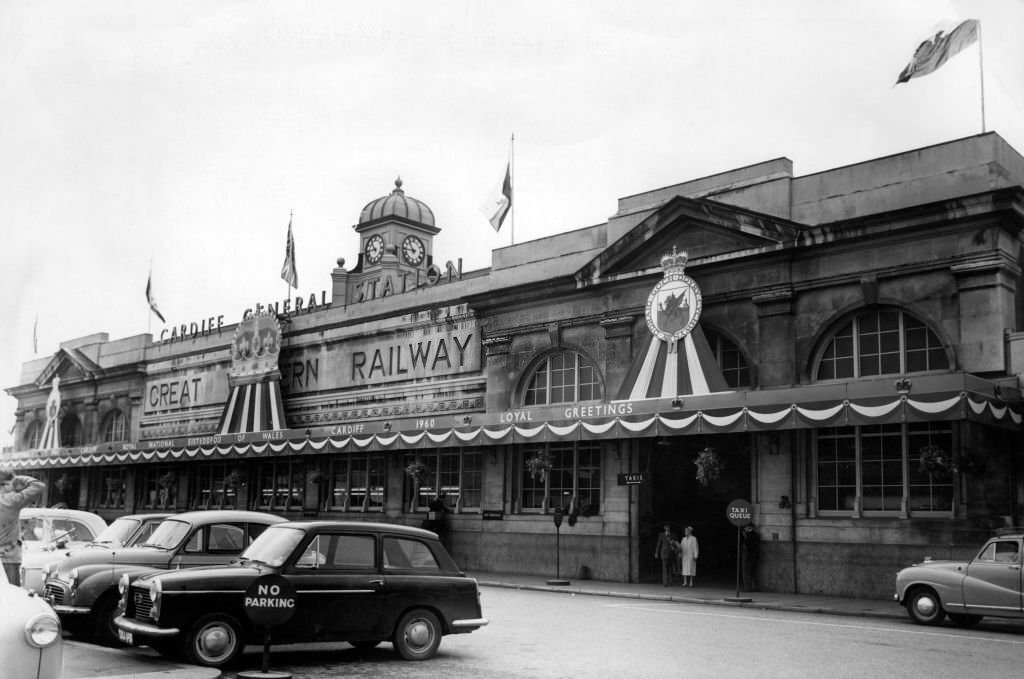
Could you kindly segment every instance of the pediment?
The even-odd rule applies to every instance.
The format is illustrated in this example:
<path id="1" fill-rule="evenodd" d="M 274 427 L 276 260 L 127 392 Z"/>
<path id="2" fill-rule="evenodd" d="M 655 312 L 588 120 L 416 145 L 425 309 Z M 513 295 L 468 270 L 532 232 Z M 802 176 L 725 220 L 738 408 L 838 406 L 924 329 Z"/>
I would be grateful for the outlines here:
<path id="1" fill-rule="evenodd" d="M 52 382 L 53 377 L 59 377 L 61 381 L 66 383 L 90 379 L 99 371 L 99 366 L 78 351 L 61 348 L 53 356 L 34 381 L 38 388 L 43 389 Z"/>
<path id="2" fill-rule="evenodd" d="M 765 215 L 707 200 L 674 197 L 656 209 L 577 273 L 578 280 L 589 280 L 644 271 L 660 265 L 660 257 L 674 248 L 688 252 L 690 260 L 743 254 L 766 248 L 773 248 L 793 241 L 799 232 L 799 225 L 771 216 Z"/>

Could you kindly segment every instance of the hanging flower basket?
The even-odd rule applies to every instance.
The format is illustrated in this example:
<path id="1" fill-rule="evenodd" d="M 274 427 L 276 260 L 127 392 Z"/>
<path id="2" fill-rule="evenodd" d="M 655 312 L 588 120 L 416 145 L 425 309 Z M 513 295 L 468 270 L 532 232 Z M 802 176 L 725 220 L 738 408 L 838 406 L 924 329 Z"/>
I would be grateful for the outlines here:
<path id="1" fill-rule="evenodd" d="M 244 476 L 240 470 L 236 469 L 230 472 L 224 479 L 224 484 L 225 488 L 235 488 L 243 482 Z"/>
<path id="2" fill-rule="evenodd" d="M 934 445 L 928 445 L 921 448 L 919 452 L 919 469 L 931 475 L 942 477 L 947 476 L 954 472 L 958 471 L 957 465 L 953 460 L 952 455 L 943 450 L 941 447 Z"/>
<path id="3" fill-rule="evenodd" d="M 542 480 L 544 476 L 552 467 L 552 461 L 550 455 L 546 452 L 540 452 L 527 459 L 525 463 L 527 470 L 534 479 L 538 481 Z"/>
<path id="4" fill-rule="evenodd" d="M 308 481 L 313 484 L 317 484 L 317 485 L 325 483 L 327 481 L 327 477 L 322 471 L 318 470 L 310 470 L 308 473 Z"/>
<path id="5" fill-rule="evenodd" d="M 725 465 L 723 461 L 712 447 L 705 447 L 698 455 L 694 463 L 696 468 L 696 479 L 701 485 L 706 487 L 716 480 L 720 477 Z"/>
<path id="6" fill-rule="evenodd" d="M 166 489 L 172 489 L 176 485 L 177 477 L 173 472 L 166 472 L 158 478 L 157 483 L 159 487 Z"/>
<path id="7" fill-rule="evenodd" d="M 407 476 L 416 481 L 423 483 L 427 477 L 429 471 L 427 465 L 417 459 L 410 463 L 405 468 L 405 472 Z"/>

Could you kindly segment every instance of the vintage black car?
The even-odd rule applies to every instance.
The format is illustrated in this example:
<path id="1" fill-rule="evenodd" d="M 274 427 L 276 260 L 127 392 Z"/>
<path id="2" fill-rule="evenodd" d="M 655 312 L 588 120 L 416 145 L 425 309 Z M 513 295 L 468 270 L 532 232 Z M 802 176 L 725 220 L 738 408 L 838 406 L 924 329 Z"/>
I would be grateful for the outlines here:
<path id="1" fill-rule="evenodd" d="M 272 574 L 282 576 L 295 591 L 294 612 L 288 623 L 272 630 L 273 644 L 344 640 L 359 648 L 369 648 L 390 640 L 400 655 L 407 660 L 425 660 L 435 655 L 443 635 L 470 632 L 488 624 L 482 616 L 477 582 L 460 571 L 433 531 L 382 523 L 325 521 L 284 522 L 268 528 L 232 565 L 188 569 L 120 580 L 122 615 L 114 619 L 123 642 L 149 645 L 167 656 L 183 655 L 192 663 L 220 668 L 238 657 L 244 645 L 263 642 L 263 628 L 250 622 L 251 611 L 246 607 L 245 592 L 255 579 Z"/>
<path id="2" fill-rule="evenodd" d="M 67 629 L 81 636 L 88 636 L 101 643 L 116 643 L 117 631 L 113 624 L 119 598 L 117 587 L 122 573 L 141 574 L 157 569 L 177 569 L 192 566 L 223 564 L 238 556 L 267 526 L 285 521 L 282 517 L 266 513 L 237 510 L 201 510 L 178 514 L 164 519 L 145 541 L 128 548 L 110 549 L 83 549 L 49 568 L 45 584 L 45 593 Z"/>

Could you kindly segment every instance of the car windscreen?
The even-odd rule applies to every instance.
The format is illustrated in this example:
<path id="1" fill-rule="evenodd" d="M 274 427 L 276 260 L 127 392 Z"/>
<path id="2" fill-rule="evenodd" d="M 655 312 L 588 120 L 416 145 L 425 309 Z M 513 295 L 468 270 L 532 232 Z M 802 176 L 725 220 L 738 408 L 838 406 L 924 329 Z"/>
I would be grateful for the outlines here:
<path id="1" fill-rule="evenodd" d="M 281 567 L 306 534 L 301 529 L 280 525 L 276 525 L 268 528 L 242 553 L 241 558 L 261 562 L 273 567 Z"/>
<path id="2" fill-rule="evenodd" d="M 134 532 L 141 522 L 139 519 L 126 518 L 122 517 L 117 519 L 106 528 L 95 538 L 94 542 L 106 544 L 113 544 L 120 545 Z"/>
<path id="3" fill-rule="evenodd" d="M 160 523 L 160 524 L 149 538 L 139 546 L 146 547 L 153 547 L 163 549 L 175 549 L 187 535 L 191 528 L 191 524 L 179 520 L 167 519 Z"/>

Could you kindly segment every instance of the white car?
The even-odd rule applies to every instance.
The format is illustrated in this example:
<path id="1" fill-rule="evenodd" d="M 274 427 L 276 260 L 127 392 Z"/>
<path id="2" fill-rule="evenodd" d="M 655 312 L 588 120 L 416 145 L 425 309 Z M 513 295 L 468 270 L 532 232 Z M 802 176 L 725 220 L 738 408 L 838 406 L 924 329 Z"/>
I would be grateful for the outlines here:
<path id="1" fill-rule="evenodd" d="M 96 514 L 78 510 L 58 508 L 25 507 L 20 512 L 22 543 L 21 587 L 41 593 L 44 579 L 43 572 L 46 565 L 88 545 L 107 527 L 106 521 Z"/>
<path id="2" fill-rule="evenodd" d="M 0 568 L 0 654 L 2 676 L 20 679 L 60 679 L 63 667 L 63 643 L 59 618 L 43 598 L 9 583 L 4 570 Z"/>

